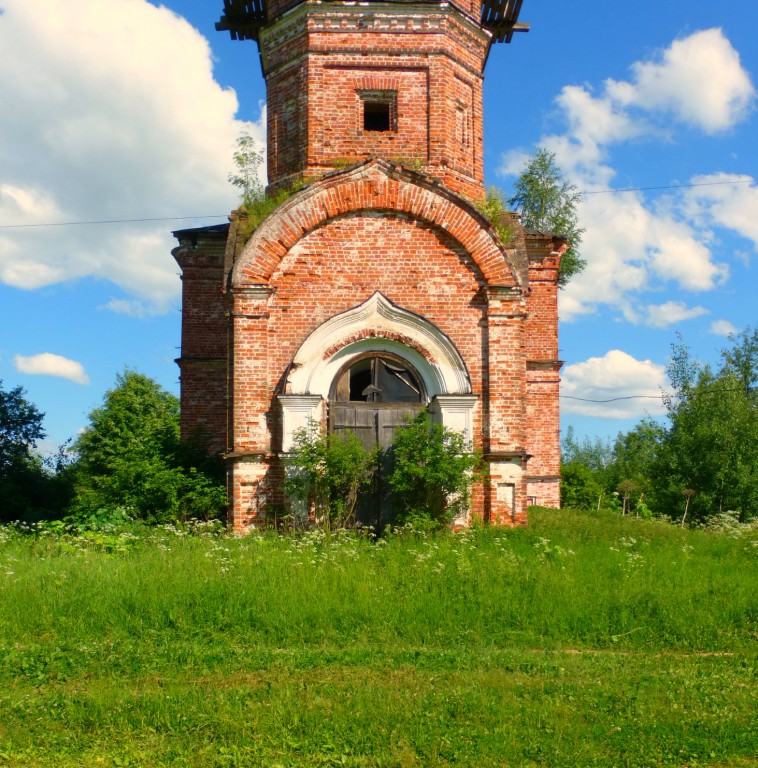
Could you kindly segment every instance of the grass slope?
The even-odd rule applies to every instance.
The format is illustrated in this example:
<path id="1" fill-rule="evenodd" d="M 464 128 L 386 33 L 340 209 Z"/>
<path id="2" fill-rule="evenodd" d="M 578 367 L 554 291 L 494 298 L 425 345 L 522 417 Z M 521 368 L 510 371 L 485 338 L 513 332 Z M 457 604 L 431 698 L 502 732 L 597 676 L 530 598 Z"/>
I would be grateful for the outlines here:
<path id="1" fill-rule="evenodd" d="M 460 535 L 393 536 L 376 543 L 346 535 L 250 536 L 242 539 L 170 529 L 73 537 L 0 533 L 0 766 L 758 766 L 756 643 L 758 636 L 758 536 L 733 537 L 606 515 L 535 509 L 528 529 L 470 531 Z"/>

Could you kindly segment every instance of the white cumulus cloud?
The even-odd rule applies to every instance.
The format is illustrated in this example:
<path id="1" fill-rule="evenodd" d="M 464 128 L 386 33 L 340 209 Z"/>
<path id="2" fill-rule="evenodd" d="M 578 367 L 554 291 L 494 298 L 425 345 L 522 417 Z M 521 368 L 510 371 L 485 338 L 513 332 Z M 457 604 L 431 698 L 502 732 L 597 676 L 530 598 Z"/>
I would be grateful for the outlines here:
<path id="1" fill-rule="evenodd" d="M 555 100 L 565 120 L 565 132 L 543 136 L 538 144 L 555 153 L 559 165 L 570 181 L 586 192 L 577 212 L 585 231 L 581 251 L 588 268 L 569 283 L 560 296 L 561 319 L 569 321 L 594 312 L 599 305 L 611 305 L 629 322 L 663 322 L 663 315 L 651 316 L 640 301 L 641 293 L 671 285 L 686 291 L 699 292 L 712 290 L 729 279 L 729 266 L 716 255 L 714 228 L 727 227 L 758 244 L 758 185 L 743 177 L 716 174 L 692 178 L 692 184 L 710 184 L 661 197 L 654 205 L 640 192 L 607 194 L 616 174 L 609 158 L 614 145 L 636 138 L 664 138 L 680 125 L 693 126 L 707 135 L 731 128 L 748 115 L 757 94 L 736 50 L 720 29 L 707 29 L 677 40 L 648 60 L 633 63 L 628 81 L 606 80 L 597 92 L 589 85 L 568 85 Z M 516 149 L 503 156 L 500 172 L 507 175 L 521 171 L 526 152 Z"/>
<path id="2" fill-rule="evenodd" d="M 0 103 L 14 106 L 4 111 L 0 127 L 0 224 L 9 225 L 188 216 L 222 216 L 236 205 L 237 194 L 227 181 L 235 139 L 245 128 L 264 144 L 263 123 L 247 124 L 236 119 L 237 95 L 214 81 L 212 56 L 207 40 L 186 21 L 168 9 L 143 0 L 79 0 L 73 5 L 55 0 L 0 0 L 0 48 L 3 52 L 3 75 L 0 79 Z M 98 226 L 94 225 L 0 229 L 0 281 L 26 289 L 89 276 L 109 281 L 119 288 L 113 299 L 138 301 L 152 312 L 165 312 L 180 293 L 177 269 L 169 252 L 176 244 L 169 231 L 196 223 L 167 221 Z"/>
<path id="3" fill-rule="evenodd" d="M 713 320 L 708 331 L 715 335 L 727 337 L 738 332 L 737 327 L 727 320 L 723 319 Z"/>
<path id="4" fill-rule="evenodd" d="M 606 90 L 611 98 L 626 107 L 637 107 L 649 111 L 659 111 L 691 124 L 708 133 L 714 133 L 728 129 L 745 117 L 753 102 L 755 91 L 748 74 L 742 67 L 739 55 L 721 29 L 715 28 L 696 32 L 684 38 L 676 40 L 653 61 L 636 62 L 632 67 L 633 80 L 627 82 L 607 81 Z"/>
<path id="5" fill-rule="evenodd" d="M 76 361 L 51 353 L 42 353 L 36 355 L 28 356 L 18 355 L 14 356 L 14 365 L 19 372 L 31 375 L 44 375 L 62 378 L 83 385 L 88 385 L 90 380 L 82 364 Z"/>
<path id="6" fill-rule="evenodd" d="M 752 242 L 754 248 L 758 249 L 758 184 L 751 176 L 723 173 L 693 176 L 692 183 L 698 185 L 686 191 L 683 207 L 687 215 L 694 220 L 698 219 L 714 226 L 722 226 L 734 231 Z"/>
<path id="7" fill-rule="evenodd" d="M 566 366 L 562 373 L 561 395 L 562 399 L 561 407 L 564 412 L 611 419 L 639 418 L 645 415 L 659 415 L 666 412 L 660 396 L 666 382 L 665 367 L 648 360 L 638 360 L 625 352 L 615 349 L 604 355 Z"/>
<path id="8" fill-rule="evenodd" d="M 664 303 L 656 305 L 648 305 L 645 309 L 645 324 L 658 328 L 665 328 L 680 322 L 708 314 L 708 310 L 702 306 L 689 307 L 683 302 L 673 301 L 669 301 Z"/>

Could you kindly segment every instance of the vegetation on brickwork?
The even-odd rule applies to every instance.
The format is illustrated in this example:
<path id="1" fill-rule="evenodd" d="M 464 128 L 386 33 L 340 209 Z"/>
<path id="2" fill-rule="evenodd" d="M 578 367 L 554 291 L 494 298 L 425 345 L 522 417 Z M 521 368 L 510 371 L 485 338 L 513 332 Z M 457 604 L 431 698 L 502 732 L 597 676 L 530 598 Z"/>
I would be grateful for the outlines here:
<path id="1" fill-rule="evenodd" d="M 486 195 L 483 199 L 473 201 L 475 206 L 488 220 L 492 225 L 502 243 L 507 247 L 514 245 L 514 230 L 511 224 L 511 214 L 504 203 L 502 191 L 493 186 L 488 189 Z"/>
<path id="2" fill-rule="evenodd" d="M 571 247 L 562 257 L 559 274 L 559 286 L 565 286 L 571 277 L 584 269 L 586 262 L 581 258 L 580 249 L 584 229 L 579 224 L 577 209 L 582 197 L 576 186 L 565 181 L 556 162 L 555 154 L 543 148 L 538 148 L 534 156 L 530 158 L 514 185 L 515 194 L 508 200 L 508 205 L 520 213 L 525 228 L 555 235 L 566 239 Z"/>
<path id="3" fill-rule="evenodd" d="M 257 148 L 257 141 L 247 133 L 243 133 L 237 138 L 233 160 L 235 171 L 228 174 L 228 181 L 240 191 L 241 209 L 245 219 L 244 237 L 249 238 L 265 218 L 295 193 L 304 187 L 308 181 L 299 180 L 270 194 L 266 194 L 265 188 L 260 179 L 260 169 L 264 162 L 264 156 Z"/>
<path id="4" fill-rule="evenodd" d="M 264 157 L 257 147 L 257 142 L 249 133 L 243 132 L 236 141 L 233 157 L 234 171 L 228 174 L 228 181 L 239 190 L 243 207 L 253 206 L 264 197 L 265 192 L 263 184 L 260 179 L 260 169 L 264 162 Z"/>
<path id="5" fill-rule="evenodd" d="M 576 441 L 570 429 L 563 442 L 562 473 L 562 499 L 565 504 L 585 507 L 612 508 L 638 516 L 664 516 L 686 523 L 700 524 L 727 516 L 743 522 L 758 518 L 758 329 L 749 329 L 731 338 L 731 345 L 721 352 L 721 365 L 715 370 L 694 360 L 685 344 L 680 341 L 674 344 L 668 370 L 672 393 L 664 397 L 668 413 L 668 425 L 646 418 L 628 433 L 619 435 L 615 442 L 596 440 Z"/>
<path id="6" fill-rule="evenodd" d="M 389 159 L 394 164 L 415 172 L 423 171 L 425 164 L 423 159 L 419 157 L 395 156 Z"/>
<path id="7" fill-rule="evenodd" d="M 11 766 L 329 766 L 599 766 L 737 766 L 755 768 L 758 742 L 755 654 L 758 538 L 756 531 L 734 536 L 608 514 L 533 509 L 529 528 L 468 530 L 458 534 L 400 530 L 376 542 L 364 536 L 318 530 L 287 536 L 255 532 L 242 538 L 225 535 L 218 525 L 114 526 L 96 533 L 51 533 L 47 526 L 0 528 L 0 764 Z"/>
<path id="8" fill-rule="evenodd" d="M 349 167 L 352 165 L 356 165 L 359 161 L 353 158 L 353 159 L 345 157 L 338 157 L 332 159 L 331 163 L 332 167 L 336 170 L 341 170 Z"/>
<path id="9" fill-rule="evenodd" d="M 244 204 L 241 209 L 245 216 L 244 237 L 249 238 L 257 229 L 266 217 L 307 184 L 307 180 L 296 180 L 286 187 L 281 188 L 270 194 L 262 193 L 260 197 Z"/>
<path id="10" fill-rule="evenodd" d="M 352 525 L 359 496 L 376 482 L 380 465 L 393 495 L 397 525 L 410 524 L 419 529 L 429 530 L 445 526 L 469 508 L 470 489 L 480 462 L 460 434 L 433 422 L 427 412 L 423 411 L 397 430 L 392 446 L 387 449 L 367 450 L 351 430 L 341 434 L 326 434 L 316 422 L 295 432 L 286 488 L 295 505 L 315 523 L 329 530 Z"/>

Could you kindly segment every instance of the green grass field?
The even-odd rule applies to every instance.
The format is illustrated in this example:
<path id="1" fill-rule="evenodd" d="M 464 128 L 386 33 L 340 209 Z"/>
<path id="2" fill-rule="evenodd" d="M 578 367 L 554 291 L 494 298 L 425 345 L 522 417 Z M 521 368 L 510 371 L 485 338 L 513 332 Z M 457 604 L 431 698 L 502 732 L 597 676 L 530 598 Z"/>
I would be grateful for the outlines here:
<path id="1" fill-rule="evenodd" d="M 607 515 L 533 509 L 529 527 L 516 530 L 488 529 L 441 535 L 395 535 L 376 542 L 344 534 L 254 535 L 243 538 L 163 529 L 72 537 L 0 531 L 0 766 L 603 766 L 758 766 L 758 536 L 755 531 L 736 537 Z"/>

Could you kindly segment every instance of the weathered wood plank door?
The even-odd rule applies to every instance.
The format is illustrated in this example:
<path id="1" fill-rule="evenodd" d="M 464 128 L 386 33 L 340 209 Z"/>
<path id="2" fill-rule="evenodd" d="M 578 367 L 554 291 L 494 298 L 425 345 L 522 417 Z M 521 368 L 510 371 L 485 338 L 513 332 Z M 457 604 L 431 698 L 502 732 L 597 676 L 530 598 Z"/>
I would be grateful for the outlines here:
<path id="1" fill-rule="evenodd" d="M 356 402 L 335 402 L 330 405 L 330 430 L 336 434 L 343 434 L 347 431 L 352 431 L 367 450 L 372 451 L 378 445 L 385 452 L 394 442 L 396 431 L 405 424 L 407 420 L 419 413 L 424 406 L 420 403 L 378 403 Z M 371 486 L 363 491 L 358 500 L 355 517 L 357 524 L 373 527 L 378 533 L 394 520 L 394 502 L 386 480 L 386 459 L 381 455 Z"/>

